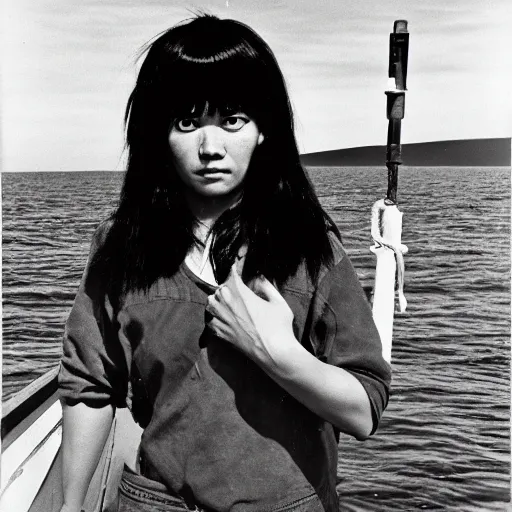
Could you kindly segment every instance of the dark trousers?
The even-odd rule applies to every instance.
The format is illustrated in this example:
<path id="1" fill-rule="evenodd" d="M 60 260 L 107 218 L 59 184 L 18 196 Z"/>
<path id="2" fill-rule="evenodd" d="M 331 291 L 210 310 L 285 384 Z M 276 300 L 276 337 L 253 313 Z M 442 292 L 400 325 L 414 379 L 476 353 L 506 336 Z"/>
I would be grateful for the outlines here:
<path id="1" fill-rule="evenodd" d="M 165 486 L 160 483 L 135 473 L 125 466 L 119 490 L 119 499 L 118 512 L 186 512 L 190 511 L 203 512 L 212 512 L 197 506 L 196 504 L 187 502 L 181 497 L 171 495 Z M 319 498 L 315 493 L 293 502 L 273 509 L 262 510 L 261 512 L 325 512 Z"/>

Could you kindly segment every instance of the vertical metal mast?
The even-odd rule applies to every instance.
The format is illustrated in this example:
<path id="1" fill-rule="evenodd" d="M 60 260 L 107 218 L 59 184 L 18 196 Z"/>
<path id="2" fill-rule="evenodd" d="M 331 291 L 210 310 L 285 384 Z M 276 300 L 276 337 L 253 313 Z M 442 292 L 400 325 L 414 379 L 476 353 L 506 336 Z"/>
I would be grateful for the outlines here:
<path id="1" fill-rule="evenodd" d="M 387 146 L 386 165 L 388 169 L 388 187 L 386 199 L 396 205 L 397 203 L 398 166 L 402 163 L 400 137 L 401 139 L 401 121 L 404 117 L 405 98 L 408 56 L 409 36 L 407 28 L 407 21 L 403 20 L 398 20 L 394 22 L 394 29 L 390 36 L 389 68 L 388 75 L 390 80 L 394 79 L 393 87 L 389 89 L 385 92 L 387 96 L 387 111 L 388 125 Z"/>

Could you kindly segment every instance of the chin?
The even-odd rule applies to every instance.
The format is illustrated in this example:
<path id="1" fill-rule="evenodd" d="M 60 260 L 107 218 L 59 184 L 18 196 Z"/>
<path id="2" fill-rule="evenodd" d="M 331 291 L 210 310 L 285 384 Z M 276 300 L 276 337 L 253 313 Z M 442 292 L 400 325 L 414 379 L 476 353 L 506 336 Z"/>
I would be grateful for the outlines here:
<path id="1" fill-rule="evenodd" d="M 196 193 L 201 196 L 212 198 L 229 196 L 238 193 L 239 189 L 238 187 L 234 187 L 218 183 L 220 184 L 212 184 L 208 186 L 196 188 Z"/>

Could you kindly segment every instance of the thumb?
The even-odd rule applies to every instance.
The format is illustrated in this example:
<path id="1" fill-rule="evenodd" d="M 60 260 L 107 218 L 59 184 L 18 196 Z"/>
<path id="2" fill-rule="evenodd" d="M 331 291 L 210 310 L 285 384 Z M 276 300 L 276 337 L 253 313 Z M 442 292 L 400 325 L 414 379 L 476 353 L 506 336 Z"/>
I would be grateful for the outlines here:
<path id="1" fill-rule="evenodd" d="M 237 268 L 237 263 L 235 262 L 231 267 L 230 271 L 226 280 L 224 284 L 228 285 L 233 285 L 237 287 L 244 286 L 245 288 L 245 284 L 238 273 Z"/>
<path id="2" fill-rule="evenodd" d="M 270 302 L 283 301 L 285 300 L 276 288 L 265 276 L 262 275 L 251 281 L 251 288 L 254 293 L 260 297 Z"/>

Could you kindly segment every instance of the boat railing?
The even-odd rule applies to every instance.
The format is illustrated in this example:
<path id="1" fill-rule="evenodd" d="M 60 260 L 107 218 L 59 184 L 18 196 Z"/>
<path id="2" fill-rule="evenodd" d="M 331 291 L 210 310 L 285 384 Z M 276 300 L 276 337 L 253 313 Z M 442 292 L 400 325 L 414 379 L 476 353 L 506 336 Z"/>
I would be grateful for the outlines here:
<path id="1" fill-rule="evenodd" d="M 57 378 L 59 369 L 56 367 L 37 379 L 3 404 L 1 433 L 2 445 L 0 499 L 0 510 L 8 510 L 12 512 L 58 512 L 62 505 L 62 468 L 60 447 L 62 436 L 62 409 L 57 393 L 58 385 Z M 83 512 L 101 512 L 115 506 L 122 467 L 126 464 L 134 468 L 142 429 L 136 425 L 127 409 L 118 409 L 108 438 L 95 473 L 92 479 L 86 499 L 82 508 Z"/>

